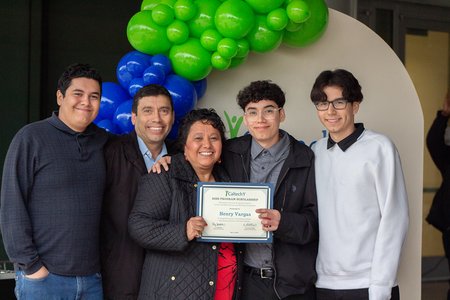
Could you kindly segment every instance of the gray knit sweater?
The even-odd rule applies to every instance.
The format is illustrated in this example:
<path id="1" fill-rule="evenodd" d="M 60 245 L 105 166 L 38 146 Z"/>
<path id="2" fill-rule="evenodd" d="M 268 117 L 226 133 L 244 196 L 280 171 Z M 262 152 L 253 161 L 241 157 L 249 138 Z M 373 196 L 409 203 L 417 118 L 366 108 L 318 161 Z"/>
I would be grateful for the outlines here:
<path id="1" fill-rule="evenodd" d="M 92 124 L 82 133 L 75 132 L 65 125 L 54 113 L 50 118 L 27 125 L 18 132 L 12 141 L 5 159 L 1 192 L 0 222 L 4 245 L 10 259 L 17 269 L 23 270 L 27 274 L 32 274 L 44 266 L 52 273 L 71 276 L 80 276 L 92 274 L 100 271 L 99 254 L 99 226 L 105 175 L 105 168 L 102 149 L 107 139 L 107 133 Z"/>

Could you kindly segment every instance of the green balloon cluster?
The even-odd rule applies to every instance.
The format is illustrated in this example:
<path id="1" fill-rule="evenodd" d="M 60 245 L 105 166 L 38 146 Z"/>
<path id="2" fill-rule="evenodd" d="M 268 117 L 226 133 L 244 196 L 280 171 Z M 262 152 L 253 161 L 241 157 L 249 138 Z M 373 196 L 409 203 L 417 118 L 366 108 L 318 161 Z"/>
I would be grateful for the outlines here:
<path id="1" fill-rule="evenodd" d="M 127 36 L 130 43 L 136 50 L 151 55 L 164 54 L 169 56 L 175 73 L 189 80 L 196 81 L 205 78 L 213 69 L 222 70 L 237 67 L 245 61 L 250 51 L 261 53 L 268 52 L 278 48 L 281 43 L 296 47 L 304 47 L 318 40 L 325 30 L 328 20 L 328 9 L 324 0 L 144 0 L 141 5 L 141 11 L 135 14 L 130 20 L 127 27 Z"/>

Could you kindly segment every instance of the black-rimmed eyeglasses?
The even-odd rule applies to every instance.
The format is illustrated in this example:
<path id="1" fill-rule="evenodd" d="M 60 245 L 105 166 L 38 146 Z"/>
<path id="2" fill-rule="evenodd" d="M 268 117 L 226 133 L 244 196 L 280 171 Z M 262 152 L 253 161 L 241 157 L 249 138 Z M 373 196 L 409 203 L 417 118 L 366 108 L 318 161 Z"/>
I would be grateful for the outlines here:
<path id="1" fill-rule="evenodd" d="M 318 101 L 314 102 L 314 104 L 317 110 L 321 111 L 325 111 L 328 110 L 330 104 L 332 104 L 333 108 L 337 110 L 342 110 L 346 108 L 347 104 L 350 101 L 343 99 L 336 99 L 332 101 Z"/>

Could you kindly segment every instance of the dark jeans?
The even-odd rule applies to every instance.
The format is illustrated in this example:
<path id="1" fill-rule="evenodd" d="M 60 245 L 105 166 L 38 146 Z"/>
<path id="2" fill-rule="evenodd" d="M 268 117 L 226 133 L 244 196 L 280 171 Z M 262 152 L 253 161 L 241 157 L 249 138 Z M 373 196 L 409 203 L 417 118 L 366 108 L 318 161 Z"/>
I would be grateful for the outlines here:
<path id="1" fill-rule="evenodd" d="M 26 300 L 39 300 L 43 299 L 47 300 L 66 299 L 77 299 L 102 300 L 103 298 L 101 275 L 99 273 L 88 276 L 79 276 L 75 277 L 69 276 L 62 276 L 50 273 L 46 278 L 34 279 L 26 278 L 21 270 L 16 273 L 16 285 L 15 290 L 16 298 L 19 300 L 25 299 Z"/>
<path id="2" fill-rule="evenodd" d="M 243 282 L 242 295 L 241 299 L 246 300 L 277 300 L 279 299 L 275 292 L 274 287 L 274 280 L 267 278 L 262 278 L 256 274 L 251 274 L 244 271 Z M 287 297 L 283 298 L 283 300 L 315 300 L 315 293 L 314 288 L 312 288 L 304 294 L 295 295 L 291 295 Z"/>
<path id="3" fill-rule="evenodd" d="M 363 289 L 339 290 L 324 289 L 320 288 L 316 288 L 317 300 L 369 300 L 369 292 L 367 288 Z M 396 287 L 392 288 L 391 300 L 400 300 L 399 293 L 399 289 L 397 285 Z"/>
<path id="4" fill-rule="evenodd" d="M 449 272 L 450 270 L 450 230 L 446 230 L 448 231 L 444 232 L 442 237 L 443 239 L 443 243 L 445 254 L 446 257 L 449 265 Z M 447 300 L 450 300 L 450 286 L 449 289 L 447 292 Z"/>

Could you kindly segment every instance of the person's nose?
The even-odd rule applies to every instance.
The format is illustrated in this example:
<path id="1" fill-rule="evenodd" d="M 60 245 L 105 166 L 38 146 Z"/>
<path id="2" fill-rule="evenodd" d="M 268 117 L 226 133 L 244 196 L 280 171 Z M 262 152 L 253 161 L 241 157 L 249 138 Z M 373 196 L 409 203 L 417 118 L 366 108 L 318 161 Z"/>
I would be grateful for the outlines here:
<path id="1" fill-rule="evenodd" d="M 155 111 L 153 118 L 153 121 L 156 122 L 160 122 L 161 119 L 159 111 Z"/>
<path id="2" fill-rule="evenodd" d="M 336 112 L 336 110 L 331 102 L 330 101 L 329 106 L 327 110 L 328 114 L 335 114 Z"/>
<path id="3" fill-rule="evenodd" d="M 265 121 L 265 119 L 263 115 L 264 114 L 263 111 L 259 111 L 261 112 L 257 112 L 256 120 L 257 122 L 261 122 Z"/>
<path id="4" fill-rule="evenodd" d="M 86 95 L 86 94 L 81 97 L 81 102 L 82 104 L 87 106 L 91 104 L 90 102 L 89 95 Z"/>

